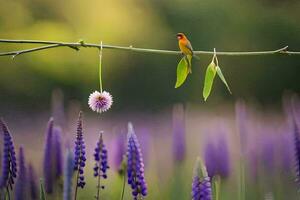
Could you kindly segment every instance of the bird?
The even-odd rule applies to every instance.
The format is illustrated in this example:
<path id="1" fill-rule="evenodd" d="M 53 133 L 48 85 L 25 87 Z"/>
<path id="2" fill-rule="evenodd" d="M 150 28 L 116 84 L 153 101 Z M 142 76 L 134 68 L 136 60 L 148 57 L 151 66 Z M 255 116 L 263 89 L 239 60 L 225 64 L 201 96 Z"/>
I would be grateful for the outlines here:
<path id="1" fill-rule="evenodd" d="M 177 33 L 176 36 L 177 36 L 179 48 L 182 53 L 185 57 L 186 60 L 188 64 L 188 73 L 192 73 L 191 64 L 191 59 L 194 55 L 193 49 L 191 44 L 187 37 L 186 37 L 184 33 Z"/>

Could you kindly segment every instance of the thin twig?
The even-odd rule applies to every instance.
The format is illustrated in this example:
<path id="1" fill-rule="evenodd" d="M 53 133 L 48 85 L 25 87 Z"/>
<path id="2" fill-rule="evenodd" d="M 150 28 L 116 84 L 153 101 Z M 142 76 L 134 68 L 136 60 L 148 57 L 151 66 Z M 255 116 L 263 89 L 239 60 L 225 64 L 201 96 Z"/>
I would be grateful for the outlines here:
<path id="1" fill-rule="evenodd" d="M 22 54 L 47 49 L 65 46 L 78 50 L 82 47 L 89 48 L 96 48 L 100 49 L 102 45 L 90 43 L 85 43 L 82 41 L 74 43 L 66 42 L 51 41 L 35 40 L 18 40 L 0 39 L 0 43 L 15 43 L 15 44 L 19 43 L 28 44 L 43 44 L 48 46 L 45 46 L 17 51 L 7 52 L 0 53 L 0 56 L 6 56 L 13 55 L 13 56 Z M 217 52 L 217 56 L 247 56 L 268 55 L 275 54 L 296 55 L 300 55 L 300 51 L 288 51 L 288 46 L 279 49 L 266 51 L 262 51 L 228 52 Z M 121 46 L 103 44 L 102 47 L 104 49 L 112 49 L 130 51 L 148 53 L 164 54 L 175 55 L 180 55 L 181 53 L 180 51 L 164 50 L 156 49 L 136 48 L 131 45 L 127 47 Z M 215 53 L 212 51 L 194 51 L 194 55 L 212 55 Z"/>

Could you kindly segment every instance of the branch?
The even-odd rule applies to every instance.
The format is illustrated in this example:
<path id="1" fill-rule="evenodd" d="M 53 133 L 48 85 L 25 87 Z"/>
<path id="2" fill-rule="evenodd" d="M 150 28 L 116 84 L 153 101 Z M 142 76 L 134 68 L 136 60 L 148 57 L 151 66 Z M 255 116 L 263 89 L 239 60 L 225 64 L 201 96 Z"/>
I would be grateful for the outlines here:
<path id="1" fill-rule="evenodd" d="M 40 44 L 45 46 L 22 50 L 17 51 L 5 52 L 0 53 L 0 56 L 13 56 L 13 58 L 18 55 L 52 48 L 61 47 L 68 47 L 77 50 L 82 47 L 87 48 L 96 48 L 100 49 L 101 44 L 85 43 L 81 41 L 75 43 L 63 42 L 52 41 L 30 40 L 18 40 L 0 39 L 0 43 L 11 43 L 18 44 L 16 43 L 31 44 Z M 250 56 L 279 54 L 292 55 L 300 55 L 300 52 L 292 51 L 288 51 L 288 46 L 279 49 L 267 51 L 263 51 L 241 52 L 218 52 L 215 54 L 222 56 Z M 180 51 L 164 50 L 155 49 L 137 48 L 130 46 L 126 47 L 122 46 L 108 45 L 102 44 L 102 48 L 111 49 L 130 51 L 148 53 L 166 54 L 173 55 L 180 55 L 181 53 Z M 194 51 L 194 55 L 214 55 L 214 51 Z"/>

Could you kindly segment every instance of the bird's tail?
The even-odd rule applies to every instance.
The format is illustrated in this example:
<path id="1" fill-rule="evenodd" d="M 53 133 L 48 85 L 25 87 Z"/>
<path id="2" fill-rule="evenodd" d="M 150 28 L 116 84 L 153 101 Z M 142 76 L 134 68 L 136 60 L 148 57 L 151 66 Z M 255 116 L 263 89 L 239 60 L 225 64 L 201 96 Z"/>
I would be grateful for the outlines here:
<path id="1" fill-rule="evenodd" d="M 192 71 L 192 62 L 191 64 L 192 56 L 190 55 L 186 55 L 185 58 L 187 62 L 188 66 L 188 73 L 190 73 L 191 75 Z"/>

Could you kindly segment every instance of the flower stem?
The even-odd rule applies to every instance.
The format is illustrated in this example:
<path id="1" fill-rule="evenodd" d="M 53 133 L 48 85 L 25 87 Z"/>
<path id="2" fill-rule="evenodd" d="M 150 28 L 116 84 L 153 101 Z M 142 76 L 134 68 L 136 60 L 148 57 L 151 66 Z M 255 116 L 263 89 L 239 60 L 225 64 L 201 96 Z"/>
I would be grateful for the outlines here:
<path id="1" fill-rule="evenodd" d="M 100 195 L 101 183 L 101 168 L 100 170 L 101 163 L 101 159 L 99 159 L 98 164 L 99 167 L 98 172 L 98 178 L 97 191 L 96 200 L 99 200 L 100 199 Z M 98 153 L 101 154 L 101 153 L 102 152 Z"/>
<path id="2" fill-rule="evenodd" d="M 76 174 L 76 185 L 75 189 L 74 200 L 78 199 L 77 198 L 78 184 L 79 170 L 78 170 Z"/>
<path id="3" fill-rule="evenodd" d="M 102 87 L 102 49 L 103 51 L 102 40 L 100 44 L 99 57 L 99 78 L 100 90 L 101 94 L 103 92 Z"/>
<path id="4" fill-rule="evenodd" d="M 244 190 L 246 190 L 245 183 L 245 169 L 243 156 L 241 156 L 240 163 L 240 189 L 239 195 L 240 195 L 239 199 L 241 200 L 245 200 L 246 191 Z"/>
<path id="5" fill-rule="evenodd" d="M 221 184 L 221 180 L 220 176 L 216 175 L 218 176 L 214 176 L 212 179 L 213 193 L 213 199 L 215 200 L 219 200 L 220 198 L 220 194 L 221 188 L 220 190 Z"/>
<path id="6" fill-rule="evenodd" d="M 101 184 L 100 179 L 101 181 L 101 176 L 99 173 L 98 178 L 97 191 L 97 193 L 96 200 L 99 200 L 100 198 L 100 194 Z"/>
<path id="7" fill-rule="evenodd" d="M 9 187 L 7 186 L 6 188 L 8 200 L 10 200 L 10 196 Z"/>
<path id="8" fill-rule="evenodd" d="M 120 200 L 123 200 L 124 199 L 124 195 L 126 183 L 126 169 L 125 167 L 124 172 L 123 183 L 122 188 Z"/>

